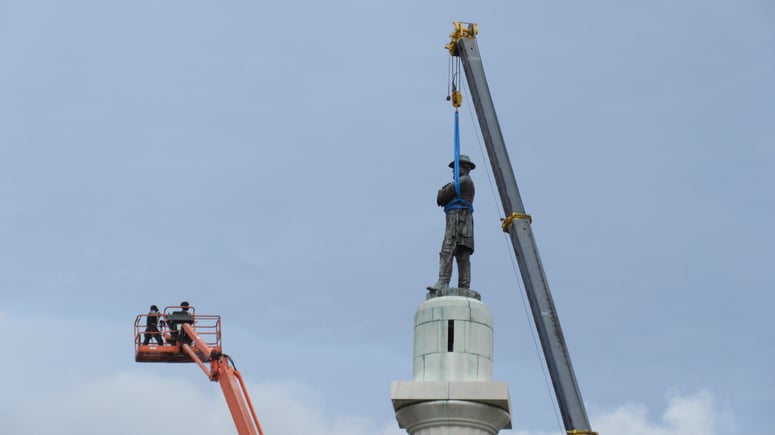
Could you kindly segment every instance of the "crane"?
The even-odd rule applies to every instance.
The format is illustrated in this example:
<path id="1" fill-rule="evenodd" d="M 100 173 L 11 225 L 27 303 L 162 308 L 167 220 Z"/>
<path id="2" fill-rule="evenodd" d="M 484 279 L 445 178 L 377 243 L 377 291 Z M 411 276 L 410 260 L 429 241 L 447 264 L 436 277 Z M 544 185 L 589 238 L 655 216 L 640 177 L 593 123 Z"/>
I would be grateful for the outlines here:
<path id="1" fill-rule="evenodd" d="M 219 382 L 239 435 L 263 435 L 263 430 L 260 424 L 241 375 L 234 365 L 230 357 L 221 351 L 221 328 L 220 315 L 196 315 L 195 308 L 184 301 L 180 306 L 168 306 L 159 314 L 141 314 L 137 316 L 134 324 L 135 344 L 135 362 L 196 363 L 208 377 L 210 381 Z M 161 329 L 147 330 L 148 324 L 155 323 L 158 318 Z M 163 337 L 152 345 L 150 339 L 156 336 Z M 141 339 L 145 334 L 146 340 Z"/>
<path id="2" fill-rule="evenodd" d="M 516 256 L 527 296 L 566 431 L 570 435 L 598 435 L 591 429 L 552 297 L 531 228 L 532 217 L 526 213 L 520 195 L 487 82 L 477 42 L 478 26 L 474 23 L 453 22 L 454 29 L 450 36 L 450 41 L 445 47 L 453 58 L 461 60 L 476 112 L 504 212 L 506 217 L 502 221 L 502 230 L 508 233 Z M 462 97 L 453 79 L 451 94 L 448 98 L 456 109 L 461 105 Z"/>

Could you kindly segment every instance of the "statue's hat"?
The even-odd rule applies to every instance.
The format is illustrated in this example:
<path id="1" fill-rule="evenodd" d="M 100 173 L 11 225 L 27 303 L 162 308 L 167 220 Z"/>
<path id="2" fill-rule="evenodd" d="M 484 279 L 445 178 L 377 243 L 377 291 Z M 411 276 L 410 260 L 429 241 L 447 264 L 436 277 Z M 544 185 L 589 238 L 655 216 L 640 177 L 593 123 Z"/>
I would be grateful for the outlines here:
<path id="1" fill-rule="evenodd" d="M 462 166 L 468 166 L 471 170 L 475 169 L 476 166 L 470 159 L 467 155 L 460 155 L 459 160 L 459 164 Z M 450 162 L 448 166 L 451 168 L 454 168 L 454 161 Z"/>

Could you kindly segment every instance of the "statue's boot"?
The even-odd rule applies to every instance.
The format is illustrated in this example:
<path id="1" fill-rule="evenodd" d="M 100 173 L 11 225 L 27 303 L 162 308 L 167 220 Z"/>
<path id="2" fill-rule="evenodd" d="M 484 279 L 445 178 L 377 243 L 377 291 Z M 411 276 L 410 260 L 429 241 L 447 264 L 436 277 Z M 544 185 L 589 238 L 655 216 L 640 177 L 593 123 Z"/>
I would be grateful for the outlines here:
<path id="1" fill-rule="evenodd" d="M 428 290 L 433 291 L 437 291 L 448 288 L 451 275 L 452 271 L 452 256 L 444 252 L 440 252 L 439 274 L 439 278 L 437 282 L 433 285 L 427 287 Z"/>
<path id="2" fill-rule="evenodd" d="M 434 284 L 430 286 L 427 287 L 427 290 L 432 291 L 437 291 L 445 289 L 449 287 L 449 285 L 448 281 L 439 280 Z"/>

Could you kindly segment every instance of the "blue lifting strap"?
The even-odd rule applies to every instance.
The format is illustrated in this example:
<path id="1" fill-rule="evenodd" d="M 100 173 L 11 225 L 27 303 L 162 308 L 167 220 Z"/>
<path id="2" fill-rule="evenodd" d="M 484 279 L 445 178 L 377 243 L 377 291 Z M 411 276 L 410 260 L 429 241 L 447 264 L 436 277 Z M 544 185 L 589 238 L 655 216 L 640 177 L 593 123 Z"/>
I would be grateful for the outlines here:
<path id="1" fill-rule="evenodd" d="M 460 190 L 459 171 L 460 142 L 459 125 L 459 114 L 457 110 L 455 110 L 454 121 L 454 183 L 456 194 L 457 199 L 461 198 Z"/>
<path id="2" fill-rule="evenodd" d="M 455 110 L 454 125 L 454 185 L 456 194 L 456 198 L 445 206 L 444 209 L 445 213 L 454 209 L 469 209 L 472 213 L 474 210 L 471 203 L 462 198 L 460 190 L 460 181 L 459 170 L 460 164 L 459 160 L 460 156 L 460 144 L 459 121 L 459 114 L 457 110 Z"/>
<path id="3" fill-rule="evenodd" d="M 455 209 L 467 209 L 473 212 L 473 207 L 471 203 L 462 198 L 456 198 L 444 207 L 444 211 L 445 213 Z"/>

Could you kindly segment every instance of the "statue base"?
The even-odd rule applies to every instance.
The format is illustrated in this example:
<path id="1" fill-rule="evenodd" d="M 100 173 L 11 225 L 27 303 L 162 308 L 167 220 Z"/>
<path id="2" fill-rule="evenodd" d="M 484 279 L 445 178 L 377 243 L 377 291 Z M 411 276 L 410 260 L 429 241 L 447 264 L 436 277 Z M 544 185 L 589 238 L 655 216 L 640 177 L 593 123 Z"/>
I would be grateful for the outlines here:
<path id="1" fill-rule="evenodd" d="M 479 293 L 473 290 L 464 288 L 451 287 L 447 287 L 436 291 L 430 290 L 426 296 L 426 301 L 436 297 L 451 296 L 461 296 L 475 299 L 481 301 L 481 297 Z"/>

